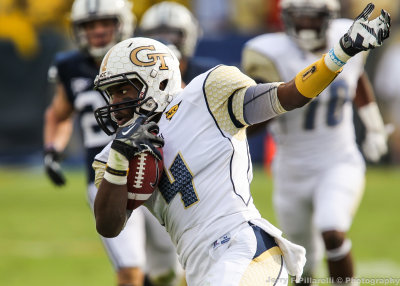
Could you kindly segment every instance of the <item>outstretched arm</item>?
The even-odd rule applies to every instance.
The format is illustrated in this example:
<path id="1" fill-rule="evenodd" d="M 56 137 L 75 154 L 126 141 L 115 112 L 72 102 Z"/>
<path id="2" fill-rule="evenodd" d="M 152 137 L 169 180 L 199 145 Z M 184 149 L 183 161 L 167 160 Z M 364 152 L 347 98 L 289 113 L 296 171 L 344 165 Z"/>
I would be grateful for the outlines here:
<path id="1" fill-rule="evenodd" d="M 362 51 L 366 51 L 381 46 L 384 40 L 389 37 L 390 23 L 390 16 L 386 11 L 382 10 L 381 15 L 372 21 L 367 21 L 375 6 L 371 2 L 358 17 L 357 17 L 348 31 L 332 49 L 320 59 L 297 74 L 293 80 L 286 83 L 277 84 L 273 85 L 269 84 L 261 84 L 248 89 L 245 96 L 244 109 L 244 114 L 248 124 L 254 124 L 265 121 L 275 116 L 290 110 L 301 107 L 317 96 L 334 80 L 348 60 L 353 56 Z"/>
<path id="2" fill-rule="evenodd" d="M 390 15 L 384 10 L 381 11 L 381 15 L 372 21 L 367 21 L 374 8 L 374 4 L 370 3 L 366 7 L 361 14 L 357 17 L 348 31 L 332 49 L 318 61 L 314 63 L 302 71 L 295 77 L 294 81 L 295 89 L 292 82 L 279 88 L 278 89 L 278 97 L 281 102 L 283 108 L 287 110 L 297 107 L 305 101 L 297 98 L 301 95 L 309 99 L 316 96 L 330 84 L 337 75 L 348 60 L 360 52 L 369 50 L 381 46 L 384 40 L 389 37 L 390 25 Z"/>

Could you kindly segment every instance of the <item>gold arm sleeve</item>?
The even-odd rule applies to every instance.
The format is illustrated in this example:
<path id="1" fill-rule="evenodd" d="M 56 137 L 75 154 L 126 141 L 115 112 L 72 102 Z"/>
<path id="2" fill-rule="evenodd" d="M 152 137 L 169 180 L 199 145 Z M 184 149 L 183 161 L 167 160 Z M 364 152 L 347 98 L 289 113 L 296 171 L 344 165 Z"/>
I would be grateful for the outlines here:
<path id="1" fill-rule="evenodd" d="M 281 82 L 281 77 L 277 68 L 272 60 L 266 56 L 256 51 L 249 48 L 245 48 L 242 54 L 242 58 L 241 67 L 244 73 L 248 75 L 252 78 L 256 80 L 260 80 L 265 83 L 270 82 Z"/>
<path id="2" fill-rule="evenodd" d="M 99 188 L 99 186 L 104 176 L 105 170 L 106 168 L 106 164 L 102 162 L 95 160 L 94 161 L 92 165 L 92 166 L 95 171 L 95 184 L 96 188 Z"/>
<path id="3" fill-rule="evenodd" d="M 296 75 L 295 80 L 295 84 L 298 91 L 304 96 L 308 98 L 313 98 L 319 95 L 336 77 L 340 73 L 342 69 L 335 72 L 331 71 L 326 65 L 324 59 L 325 53 L 322 58 L 304 69 Z"/>

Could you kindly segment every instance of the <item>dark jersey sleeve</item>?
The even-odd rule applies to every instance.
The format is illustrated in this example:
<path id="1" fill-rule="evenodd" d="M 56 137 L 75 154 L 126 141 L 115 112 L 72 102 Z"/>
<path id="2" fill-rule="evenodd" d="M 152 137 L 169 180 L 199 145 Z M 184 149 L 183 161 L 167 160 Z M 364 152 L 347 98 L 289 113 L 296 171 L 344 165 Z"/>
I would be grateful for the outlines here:
<path id="1" fill-rule="evenodd" d="M 54 80 L 55 76 L 64 87 L 69 101 L 73 104 L 75 96 L 74 90 L 74 79 L 83 77 L 88 78 L 94 79 L 98 72 L 98 70 L 91 58 L 84 54 L 79 51 L 69 51 L 56 54 L 53 65 L 49 71 L 49 78 Z"/>

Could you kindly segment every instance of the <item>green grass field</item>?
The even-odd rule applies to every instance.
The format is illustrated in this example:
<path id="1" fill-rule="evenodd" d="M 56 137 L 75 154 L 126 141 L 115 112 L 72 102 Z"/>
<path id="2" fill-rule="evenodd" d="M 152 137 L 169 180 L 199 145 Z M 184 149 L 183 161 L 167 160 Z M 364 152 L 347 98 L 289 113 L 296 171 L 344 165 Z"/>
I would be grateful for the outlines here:
<path id="1" fill-rule="evenodd" d="M 94 222 L 86 202 L 86 190 L 84 174 L 79 170 L 71 170 L 67 171 L 68 185 L 64 188 L 53 187 L 41 169 L 12 169 L 0 168 L 0 285 L 11 286 L 23 285 L 38 286 L 58 286 L 115 285 L 113 271 L 94 228 Z M 367 185 L 364 197 L 350 233 L 353 243 L 354 256 L 357 264 L 357 277 L 385 277 L 400 278 L 400 251 L 397 247 L 400 236 L 400 213 L 399 209 L 400 193 L 400 168 L 369 168 L 367 175 Z M 256 169 L 252 187 L 254 199 L 263 216 L 269 219 L 272 223 L 276 223 L 271 204 L 271 194 L 272 182 L 261 169 Z M 325 274 L 322 267 L 320 276 Z"/>

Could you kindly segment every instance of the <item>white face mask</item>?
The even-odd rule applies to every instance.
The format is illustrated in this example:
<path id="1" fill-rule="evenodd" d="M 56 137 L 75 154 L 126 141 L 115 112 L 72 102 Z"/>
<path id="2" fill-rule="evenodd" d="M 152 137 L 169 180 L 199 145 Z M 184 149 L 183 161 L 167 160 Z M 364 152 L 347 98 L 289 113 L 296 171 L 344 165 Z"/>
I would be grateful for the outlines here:
<path id="1" fill-rule="evenodd" d="M 300 48 L 307 51 L 312 51 L 324 48 L 325 44 L 325 38 L 319 38 L 317 32 L 317 31 L 310 29 L 303 29 L 298 32 L 296 37 L 295 38 L 296 41 Z"/>

